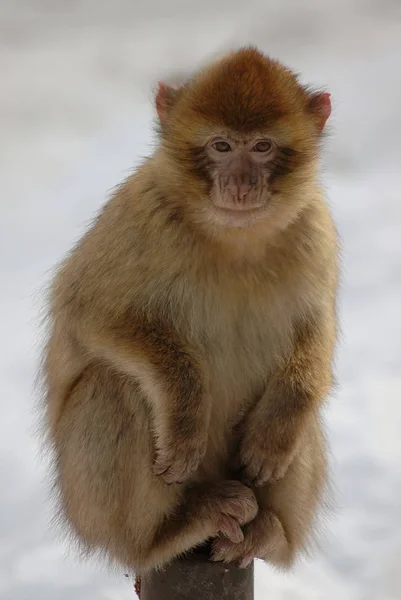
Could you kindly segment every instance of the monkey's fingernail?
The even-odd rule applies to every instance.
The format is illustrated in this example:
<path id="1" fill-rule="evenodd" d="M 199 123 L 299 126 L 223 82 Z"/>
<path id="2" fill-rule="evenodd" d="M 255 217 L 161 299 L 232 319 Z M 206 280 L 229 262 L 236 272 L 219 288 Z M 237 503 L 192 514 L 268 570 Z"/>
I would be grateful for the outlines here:
<path id="1" fill-rule="evenodd" d="M 223 556 L 217 553 L 213 553 L 210 557 L 210 560 L 213 562 L 222 562 L 223 560 Z"/>
<path id="2" fill-rule="evenodd" d="M 236 544 L 240 543 L 244 540 L 244 536 L 242 531 L 243 530 L 239 529 L 238 530 L 226 531 L 221 530 L 219 533 L 221 535 L 225 538 Z"/>

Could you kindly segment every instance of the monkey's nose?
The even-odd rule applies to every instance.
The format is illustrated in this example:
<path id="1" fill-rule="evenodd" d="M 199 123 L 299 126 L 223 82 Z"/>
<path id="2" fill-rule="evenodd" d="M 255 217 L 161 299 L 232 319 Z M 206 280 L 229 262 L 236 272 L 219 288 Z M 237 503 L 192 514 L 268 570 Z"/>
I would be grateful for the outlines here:
<path id="1" fill-rule="evenodd" d="M 249 192 L 251 188 L 250 184 L 245 184 L 243 183 L 239 185 L 230 185 L 229 184 L 228 189 L 231 195 L 235 197 L 236 200 L 243 201 Z"/>

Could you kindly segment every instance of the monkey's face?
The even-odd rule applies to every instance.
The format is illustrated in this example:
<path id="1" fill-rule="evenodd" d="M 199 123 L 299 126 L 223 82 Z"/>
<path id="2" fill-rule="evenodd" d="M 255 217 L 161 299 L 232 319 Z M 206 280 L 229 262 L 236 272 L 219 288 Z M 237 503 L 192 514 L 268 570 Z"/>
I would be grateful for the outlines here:
<path id="1" fill-rule="evenodd" d="M 279 63 L 264 56 L 255 49 L 243 49 L 222 59 L 179 88 L 173 89 L 160 83 L 156 102 L 161 128 L 164 150 L 168 159 L 169 173 L 175 174 L 174 194 L 179 195 L 192 218 L 225 226 L 244 227 L 260 221 L 268 223 L 272 229 L 285 227 L 302 207 L 308 196 L 307 186 L 314 183 L 315 173 L 321 135 L 330 111 L 329 94 L 312 92 L 300 85 L 295 75 Z"/>
<path id="2" fill-rule="evenodd" d="M 257 223 L 272 230 L 285 228 L 303 206 L 315 177 L 318 137 L 313 130 L 313 124 L 307 122 L 307 126 L 299 127 L 296 118 L 289 114 L 285 120 L 265 123 L 265 127 L 259 127 L 249 132 L 222 126 L 212 127 L 198 121 L 199 130 L 189 129 L 181 134 L 180 145 L 180 161 L 176 152 L 175 161 L 184 193 L 183 201 L 196 221 L 224 227 L 247 228 Z"/>
<path id="3" fill-rule="evenodd" d="M 202 150 L 207 162 L 207 177 L 209 184 L 209 192 L 211 203 L 211 218 L 219 222 L 241 227 L 246 226 L 266 216 L 274 191 L 274 178 L 281 165 L 281 171 L 284 165 L 283 159 L 291 154 L 288 149 L 284 152 L 274 140 L 261 134 L 257 134 L 242 136 L 238 133 L 212 137 Z"/>

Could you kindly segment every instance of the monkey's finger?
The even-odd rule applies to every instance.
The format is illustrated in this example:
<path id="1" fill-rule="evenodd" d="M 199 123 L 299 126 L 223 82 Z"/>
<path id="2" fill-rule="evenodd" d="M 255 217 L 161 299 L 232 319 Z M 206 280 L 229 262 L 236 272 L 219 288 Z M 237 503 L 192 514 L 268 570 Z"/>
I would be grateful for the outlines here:
<path id="1" fill-rule="evenodd" d="M 253 485 L 256 487 L 260 487 L 264 485 L 269 482 L 273 481 L 274 468 L 269 464 L 271 463 L 264 463 L 266 464 L 262 464 L 261 468 L 258 474 L 253 481 Z"/>
<path id="2" fill-rule="evenodd" d="M 187 476 L 182 473 L 177 473 L 171 468 L 165 472 L 160 475 L 160 476 L 167 485 L 179 484 L 183 483 L 186 477 Z"/>
<path id="3" fill-rule="evenodd" d="M 229 540 L 235 544 L 239 543 L 244 540 L 244 535 L 242 530 L 237 520 L 229 515 L 220 515 L 218 523 L 218 531 Z"/>
<path id="4" fill-rule="evenodd" d="M 273 472 L 271 476 L 271 482 L 275 482 L 283 478 L 285 475 L 288 469 L 289 465 L 289 461 L 279 465 L 277 465 Z"/>
<path id="5" fill-rule="evenodd" d="M 159 463 L 161 464 L 156 463 L 153 468 L 153 472 L 156 476 L 161 478 L 167 486 L 168 485 L 182 483 L 183 479 L 182 474 L 179 475 L 173 470 L 172 465 L 165 466 L 165 464 Z"/>
<path id="6" fill-rule="evenodd" d="M 255 457 L 251 457 L 248 461 L 244 460 L 240 471 L 241 475 L 241 480 L 247 482 L 251 485 L 255 485 L 255 482 L 258 481 L 261 472 L 263 468 L 263 462 L 261 465 L 261 461 L 256 459 Z"/>
<path id="7" fill-rule="evenodd" d="M 251 476 L 249 475 L 247 467 L 248 466 L 242 465 L 240 469 L 237 472 L 237 476 L 240 481 L 246 485 L 247 485 L 251 486 L 253 480 Z"/>
<path id="8" fill-rule="evenodd" d="M 236 552 L 241 551 L 240 549 L 243 543 L 235 544 L 230 541 L 223 538 L 219 538 L 213 542 L 212 547 L 210 559 L 214 562 L 230 562 L 234 560 L 236 556 Z"/>
<path id="9" fill-rule="evenodd" d="M 253 483 L 256 487 L 260 487 L 268 483 L 273 484 L 275 483 L 284 477 L 287 471 L 289 466 L 289 462 L 282 463 L 276 463 L 274 466 L 269 463 L 265 463 L 262 468 L 258 476 Z"/>
<path id="10" fill-rule="evenodd" d="M 153 472 L 155 476 L 161 477 L 166 484 L 169 485 L 181 483 L 190 475 L 190 470 L 187 465 L 180 463 L 169 461 L 167 459 L 157 460 L 153 467 Z"/>
<path id="11" fill-rule="evenodd" d="M 155 463 L 153 466 L 153 471 L 154 475 L 159 476 L 164 475 L 169 470 L 170 466 L 166 466 L 165 464 L 159 463 Z"/>

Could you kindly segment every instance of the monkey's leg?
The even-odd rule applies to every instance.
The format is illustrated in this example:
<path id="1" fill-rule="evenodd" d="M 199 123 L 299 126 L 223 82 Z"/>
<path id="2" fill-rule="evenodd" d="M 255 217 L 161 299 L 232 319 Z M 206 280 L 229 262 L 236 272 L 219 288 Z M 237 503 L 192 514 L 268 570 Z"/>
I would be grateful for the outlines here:
<path id="1" fill-rule="evenodd" d="M 211 411 L 211 397 L 208 393 L 201 360 L 193 349 L 187 346 L 174 331 L 168 329 L 160 323 L 148 323 L 141 322 L 132 324 L 128 335 L 123 335 L 119 329 L 117 333 L 111 329 L 102 336 L 93 334 L 91 338 L 92 351 L 104 359 L 120 372 L 131 377 L 139 383 L 153 413 L 152 422 L 154 441 L 157 452 L 153 472 L 168 484 L 183 483 L 196 471 L 206 451 L 208 430 Z"/>
<path id="2" fill-rule="evenodd" d="M 249 564 L 253 558 L 261 558 L 279 567 L 289 567 L 293 562 L 298 552 L 306 549 L 322 497 L 326 476 L 325 444 L 317 417 L 311 423 L 302 441 L 301 448 L 283 479 L 259 488 L 255 488 L 259 509 L 257 517 L 244 528 L 244 540 L 238 544 L 233 544 L 230 540 L 219 538 L 213 543 L 212 559 L 228 562 L 236 561 L 242 566 Z"/>
<path id="3" fill-rule="evenodd" d="M 62 512 L 87 550 L 97 550 L 139 574 L 153 568 L 160 566 L 221 532 L 235 543 L 243 540 L 241 525 L 255 517 L 258 509 L 255 496 L 251 489 L 236 480 L 188 487 L 181 485 L 167 485 L 152 473 L 153 449 L 148 407 L 136 385 L 100 365 L 93 365 L 84 373 L 71 394 L 59 420 L 54 440 L 57 457 L 57 476 Z"/>

